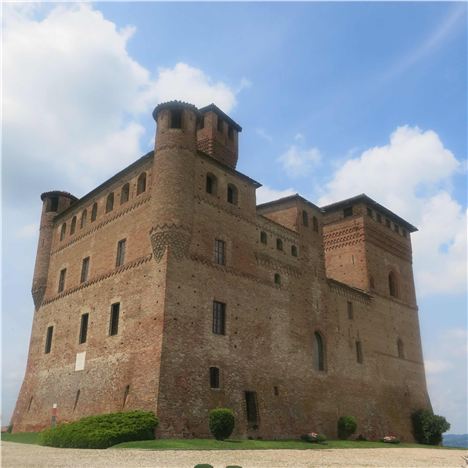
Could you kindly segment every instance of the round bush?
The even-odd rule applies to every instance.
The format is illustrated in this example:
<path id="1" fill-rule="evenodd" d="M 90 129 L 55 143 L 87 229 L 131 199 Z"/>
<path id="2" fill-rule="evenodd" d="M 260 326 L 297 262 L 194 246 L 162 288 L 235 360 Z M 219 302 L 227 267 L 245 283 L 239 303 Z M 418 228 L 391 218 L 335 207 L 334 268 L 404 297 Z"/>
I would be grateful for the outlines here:
<path id="1" fill-rule="evenodd" d="M 423 409 L 421 409 L 412 414 L 413 432 L 416 441 L 422 444 L 431 445 L 439 445 L 442 441 L 442 434 L 450 429 L 450 425 L 444 417 L 438 415 L 434 415 L 432 411 Z"/>
<path id="2" fill-rule="evenodd" d="M 357 424 L 355 418 L 352 416 L 341 416 L 338 421 L 338 437 L 343 440 L 347 439 L 353 434 L 354 434 L 357 428 Z"/>
<path id="3" fill-rule="evenodd" d="M 217 440 L 224 440 L 228 438 L 231 434 L 233 430 L 235 425 L 235 421 L 234 414 L 232 410 L 228 408 L 217 408 L 210 411 L 209 416 L 209 427 L 212 434 Z"/>
<path id="4" fill-rule="evenodd" d="M 130 412 L 113 413 L 83 418 L 76 422 L 60 424 L 54 428 L 43 431 L 39 437 L 39 443 L 42 445 L 65 448 L 106 448 L 119 443 L 136 440 L 154 439 L 154 431 L 158 424 L 158 420 L 153 413 L 141 411 L 134 411 Z"/>

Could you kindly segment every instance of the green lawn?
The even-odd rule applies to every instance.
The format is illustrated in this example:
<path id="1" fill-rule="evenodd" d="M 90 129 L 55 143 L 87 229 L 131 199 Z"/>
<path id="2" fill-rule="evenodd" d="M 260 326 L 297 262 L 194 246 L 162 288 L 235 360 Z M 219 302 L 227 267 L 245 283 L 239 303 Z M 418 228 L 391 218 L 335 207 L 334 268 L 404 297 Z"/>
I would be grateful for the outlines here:
<path id="1" fill-rule="evenodd" d="M 5 441 L 21 443 L 30 444 L 37 444 L 38 440 L 39 432 L 32 432 L 28 433 L 1 433 L 1 440 Z"/>
<path id="2" fill-rule="evenodd" d="M 319 444 L 309 443 L 298 440 L 279 440 L 275 441 L 261 440 L 233 440 L 219 441 L 212 439 L 158 439 L 151 440 L 128 442 L 116 445 L 112 448 L 129 448 L 153 450 L 244 450 L 277 449 L 333 449 L 360 448 L 392 448 L 396 447 L 405 448 L 423 448 L 458 449 L 453 447 L 443 447 L 404 443 L 395 445 L 378 442 L 330 440 L 325 444 Z M 30 444 L 38 444 L 38 432 L 30 433 L 16 433 L 12 434 L 6 433 L 1 433 L 1 439 L 5 441 Z"/>

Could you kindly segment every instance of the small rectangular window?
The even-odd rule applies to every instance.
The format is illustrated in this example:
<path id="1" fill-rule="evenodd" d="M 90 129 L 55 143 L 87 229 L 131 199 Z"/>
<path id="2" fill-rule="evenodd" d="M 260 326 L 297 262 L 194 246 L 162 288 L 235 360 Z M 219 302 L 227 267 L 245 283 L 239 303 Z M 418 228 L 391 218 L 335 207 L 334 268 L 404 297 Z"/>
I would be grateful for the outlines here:
<path id="1" fill-rule="evenodd" d="M 123 265 L 125 260 L 125 259 L 126 239 L 123 239 L 118 242 L 117 248 L 116 263 L 116 267 L 119 267 Z"/>
<path id="2" fill-rule="evenodd" d="M 228 128 L 228 138 L 232 140 L 234 135 L 233 129 L 231 125 L 229 125 Z"/>
<path id="3" fill-rule="evenodd" d="M 81 318 L 80 329 L 79 340 L 79 344 L 84 344 L 87 340 L 87 335 L 88 327 L 89 313 L 84 313 L 86 314 L 82 314 Z"/>
<path id="4" fill-rule="evenodd" d="M 371 217 L 372 219 L 373 217 L 373 212 L 371 208 L 367 207 L 367 215 Z"/>
<path id="5" fill-rule="evenodd" d="M 120 307 L 120 303 L 113 303 L 111 307 L 111 312 L 109 328 L 109 336 L 118 335 L 119 317 Z"/>
<path id="6" fill-rule="evenodd" d="M 356 358 L 358 363 L 363 363 L 363 357 L 362 350 L 362 346 L 360 341 L 356 341 Z"/>
<path id="7" fill-rule="evenodd" d="M 60 271 L 58 290 L 58 293 L 63 292 L 64 288 L 65 288 L 66 272 L 67 271 L 66 268 L 65 268 Z"/>
<path id="8" fill-rule="evenodd" d="M 220 387 L 219 376 L 219 368 L 215 367 L 210 367 L 210 386 L 212 389 L 216 389 Z"/>
<path id="9" fill-rule="evenodd" d="M 51 197 L 49 200 L 48 205 L 47 203 L 48 209 L 45 211 L 50 212 L 55 212 L 58 210 L 58 206 L 59 198 L 57 197 Z"/>
<path id="10" fill-rule="evenodd" d="M 225 265 L 225 242 L 222 240 L 216 239 L 215 242 L 214 251 L 215 263 L 216 263 L 220 265 Z"/>
<path id="11" fill-rule="evenodd" d="M 182 128 L 182 110 L 180 109 L 173 109 L 171 112 L 171 128 L 180 129 Z"/>
<path id="12" fill-rule="evenodd" d="M 82 260 L 81 278 L 80 280 L 82 284 L 88 280 L 88 276 L 89 268 L 90 257 L 87 257 Z"/>
<path id="13" fill-rule="evenodd" d="M 50 353 L 52 344 L 53 332 L 53 326 L 49 326 L 47 329 L 45 347 L 45 354 L 46 354 Z"/>
<path id="14" fill-rule="evenodd" d="M 220 132 L 224 131 L 223 130 L 223 121 L 218 115 L 217 120 L 217 130 Z"/>
<path id="15" fill-rule="evenodd" d="M 247 419 L 248 423 L 254 425 L 258 424 L 258 410 L 256 392 L 246 391 L 245 393 L 246 409 Z"/>
<path id="16" fill-rule="evenodd" d="M 350 207 L 344 208 L 343 213 L 343 217 L 349 217 L 353 215 L 353 208 L 351 205 Z"/>
<path id="17" fill-rule="evenodd" d="M 225 335 L 225 316 L 226 304 L 220 302 L 214 301 L 213 304 L 213 319 L 212 330 L 214 334 Z"/>
<path id="18" fill-rule="evenodd" d="M 347 304 L 348 317 L 351 321 L 354 317 L 353 308 L 353 303 L 350 301 L 348 301 Z"/>

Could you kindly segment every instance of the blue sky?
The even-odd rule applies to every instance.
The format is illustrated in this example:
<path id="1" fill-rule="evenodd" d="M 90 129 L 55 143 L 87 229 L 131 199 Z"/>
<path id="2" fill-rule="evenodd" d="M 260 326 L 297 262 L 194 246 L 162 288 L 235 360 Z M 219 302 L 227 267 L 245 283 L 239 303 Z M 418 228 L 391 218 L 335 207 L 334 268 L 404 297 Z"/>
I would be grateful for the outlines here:
<path id="1" fill-rule="evenodd" d="M 79 197 L 150 149 L 155 129 L 150 110 L 159 102 L 179 97 L 200 106 L 215 102 L 242 126 L 238 169 L 264 184 L 257 194 L 260 202 L 297 192 L 320 205 L 364 192 L 421 228 L 413 237 L 414 263 L 423 345 L 429 389 L 435 412 L 445 415 L 452 424 L 451 433 L 468 432 L 466 395 L 467 331 L 466 301 L 467 11 L 467 3 L 142 3 L 55 4 L 8 6 L 4 12 L 2 208 L 3 212 L 3 373 L 2 416 L 8 421 L 24 373 L 33 309 L 30 291 L 41 205 L 38 194 L 49 189 L 68 190 Z"/>

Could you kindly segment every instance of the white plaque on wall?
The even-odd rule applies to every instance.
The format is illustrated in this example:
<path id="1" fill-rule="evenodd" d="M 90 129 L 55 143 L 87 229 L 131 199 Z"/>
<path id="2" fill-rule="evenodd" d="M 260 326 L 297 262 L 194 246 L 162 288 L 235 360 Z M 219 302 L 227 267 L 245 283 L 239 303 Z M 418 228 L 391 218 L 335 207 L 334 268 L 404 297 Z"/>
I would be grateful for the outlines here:
<path id="1" fill-rule="evenodd" d="M 78 353 L 76 355 L 75 371 L 79 371 L 84 370 L 85 364 L 86 351 Z"/>

